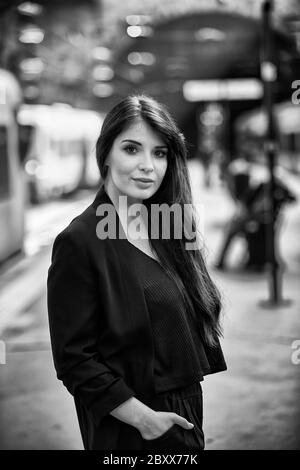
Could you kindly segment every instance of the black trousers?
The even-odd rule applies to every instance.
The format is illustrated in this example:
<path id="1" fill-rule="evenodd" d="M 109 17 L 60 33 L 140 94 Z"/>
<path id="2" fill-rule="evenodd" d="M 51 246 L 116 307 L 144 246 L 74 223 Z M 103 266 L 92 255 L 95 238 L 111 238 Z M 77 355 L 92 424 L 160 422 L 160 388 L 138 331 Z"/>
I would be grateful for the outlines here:
<path id="1" fill-rule="evenodd" d="M 194 429 L 185 429 L 176 424 L 172 426 L 163 434 L 157 438 L 149 440 L 143 439 L 139 431 L 134 427 L 119 420 L 120 430 L 117 443 L 117 449 L 124 450 L 167 451 L 179 453 L 183 451 L 190 452 L 197 452 L 204 449 L 204 434 L 202 429 L 203 419 L 203 407 L 202 388 L 200 382 L 197 382 L 184 388 L 158 394 L 143 402 L 156 411 L 167 411 L 174 412 L 183 417 L 194 424 Z"/>
<path id="2" fill-rule="evenodd" d="M 81 404 L 79 399 L 75 401 L 81 432 L 85 450 L 136 450 L 157 452 L 166 451 L 177 453 L 181 451 L 192 452 L 197 452 L 204 449 L 204 436 L 202 428 L 203 420 L 203 409 L 202 388 L 200 382 L 196 382 L 186 387 L 154 395 L 146 399 L 135 396 L 155 411 L 165 411 L 174 412 L 183 417 L 194 424 L 194 428 L 190 429 L 185 429 L 176 424 L 172 425 L 164 434 L 157 438 L 149 440 L 144 439 L 136 428 L 114 417 L 110 414 L 104 417 L 99 427 L 95 426 L 87 410 Z"/>

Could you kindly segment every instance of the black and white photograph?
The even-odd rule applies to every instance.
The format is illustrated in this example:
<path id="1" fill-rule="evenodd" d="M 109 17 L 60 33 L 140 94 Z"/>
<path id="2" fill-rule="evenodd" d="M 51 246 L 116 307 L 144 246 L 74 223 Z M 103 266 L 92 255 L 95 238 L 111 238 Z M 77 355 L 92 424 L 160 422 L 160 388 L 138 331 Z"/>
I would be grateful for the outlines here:
<path id="1" fill-rule="evenodd" d="M 300 451 L 300 0 L 0 0 L 0 451 L 45 451 L 50 455 L 94 456 L 98 465 L 183 464 L 201 465 L 218 451 Z"/>

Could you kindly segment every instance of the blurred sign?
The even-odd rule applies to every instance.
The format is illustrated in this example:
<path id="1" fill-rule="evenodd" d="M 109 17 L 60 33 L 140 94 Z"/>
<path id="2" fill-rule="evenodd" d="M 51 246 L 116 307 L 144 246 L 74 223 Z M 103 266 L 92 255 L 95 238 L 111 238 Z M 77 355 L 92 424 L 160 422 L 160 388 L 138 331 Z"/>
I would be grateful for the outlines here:
<path id="1" fill-rule="evenodd" d="M 183 85 L 183 94 L 186 100 L 191 102 L 202 101 L 240 100 L 258 99 L 263 96 L 263 86 L 261 81 L 257 79 L 233 79 L 229 80 L 194 80 L 186 81 Z"/>

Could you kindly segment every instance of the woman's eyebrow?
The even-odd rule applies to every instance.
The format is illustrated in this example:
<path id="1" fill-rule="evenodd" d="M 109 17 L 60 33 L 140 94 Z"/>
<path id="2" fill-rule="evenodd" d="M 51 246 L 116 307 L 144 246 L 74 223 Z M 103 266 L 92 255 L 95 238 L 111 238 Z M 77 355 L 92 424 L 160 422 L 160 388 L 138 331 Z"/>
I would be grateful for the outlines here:
<path id="1" fill-rule="evenodd" d="M 126 140 L 122 140 L 121 143 L 124 142 L 129 142 L 134 143 L 141 146 L 143 145 L 139 142 L 131 139 L 124 139 Z M 155 148 L 167 148 L 167 145 L 157 145 L 159 146 L 155 146 Z"/>

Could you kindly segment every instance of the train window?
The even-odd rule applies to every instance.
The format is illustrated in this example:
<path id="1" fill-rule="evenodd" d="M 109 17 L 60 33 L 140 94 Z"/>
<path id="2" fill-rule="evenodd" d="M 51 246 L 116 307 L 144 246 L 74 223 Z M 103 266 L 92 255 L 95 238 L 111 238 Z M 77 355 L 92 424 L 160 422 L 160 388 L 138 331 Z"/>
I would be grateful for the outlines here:
<path id="1" fill-rule="evenodd" d="M 0 199 L 8 198 L 9 194 L 9 170 L 8 149 L 8 139 L 7 128 L 3 126 L 0 126 Z"/>
<path id="2" fill-rule="evenodd" d="M 53 146 L 55 153 L 56 153 L 61 157 L 67 156 L 70 154 L 69 147 L 69 142 L 65 140 L 59 140 L 55 141 L 51 141 L 53 142 Z"/>
<path id="3" fill-rule="evenodd" d="M 83 149 L 82 142 L 79 140 L 75 140 L 77 141 L 72 141 L 72 153 L 77 155 L 81 155 L 83 151 Z"/>
<path id="4" fill-rule="evenodd" d="M 57 143 L 58 149 L 57 149 L 60 156 L 63 157 L 67 157 L 71 155 L 77 155 L 82 153 L 82 145 L 81 141 L 75 140 L 62 140 L 58 142 Z"/>
<path id="5" fill-rule="evenodd" d="M 70 151 L 69 150 L 69 142 L 67 141 L 62 140 L 60 143 L 60 154 L 61 156 L 65 156 L 69 155 Z"/>

